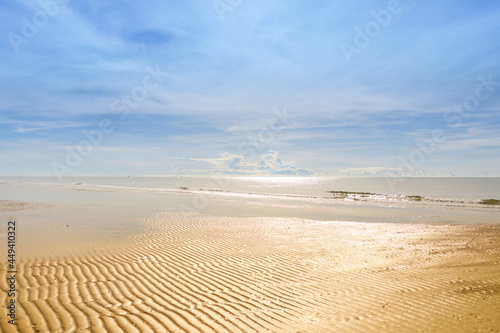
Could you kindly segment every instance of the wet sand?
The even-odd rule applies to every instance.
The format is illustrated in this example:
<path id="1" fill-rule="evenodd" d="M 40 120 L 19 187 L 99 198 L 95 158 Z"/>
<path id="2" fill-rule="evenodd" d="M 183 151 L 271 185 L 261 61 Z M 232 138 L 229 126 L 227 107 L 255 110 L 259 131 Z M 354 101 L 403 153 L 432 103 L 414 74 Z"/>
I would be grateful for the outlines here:
<path id="1" fill-rule="evenodd" d="M 229 217 L 175 212 L 159 209 L 155 212 L 119 219 L 115 206 L 110 212 L 93 205 L 83 207 L 11 200 L 1 202 L 2 222 L 0 236 L 2 248 L 6 248 L 6 216 L 16 216 L 21 226 L 18 243 L 16 327 L 7 323 L 6 310 L 7 294 L 6 251 L 1 251 L 0 290 L 1 318 L 0 331 L 7 332 L 473 332 L 500 331 L 500 226 L 486 225 L 415 224 L 343 222 L 271 217 Z M 91 215 L 97 222 L 92 230 L 77 227 Z M 112 234 L 104 231 L 114 230 L 123 224 L 124 230 Z M 66 217 L 72 217 L 72 224 L 68 226 Z M 93 233 L 96 237 L 84 237 Z"/>

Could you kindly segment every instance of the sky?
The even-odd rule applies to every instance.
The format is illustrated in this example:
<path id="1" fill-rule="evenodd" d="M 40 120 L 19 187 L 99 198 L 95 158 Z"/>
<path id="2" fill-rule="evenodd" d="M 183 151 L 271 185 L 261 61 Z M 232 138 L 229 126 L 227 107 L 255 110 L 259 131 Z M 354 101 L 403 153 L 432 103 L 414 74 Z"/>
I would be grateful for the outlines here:
<path id="1" fill-rule="evenodd" d="M 500 176 L 500 19 L 500 1 L 352 1 L 198 0 L 173 1 L 49 0 L 0 1 L 0 176 L 83 176 L 200 175 L 215 174 L 246 175 L 349 176 Z"/>

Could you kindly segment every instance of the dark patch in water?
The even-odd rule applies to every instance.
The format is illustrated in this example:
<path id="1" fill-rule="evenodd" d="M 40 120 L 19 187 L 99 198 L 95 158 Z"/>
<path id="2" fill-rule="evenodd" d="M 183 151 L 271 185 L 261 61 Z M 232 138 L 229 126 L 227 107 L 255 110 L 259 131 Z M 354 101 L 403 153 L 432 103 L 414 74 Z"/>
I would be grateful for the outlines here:
<path id="1" fill-rule="evenodd" d="M 364 192 L 357 192 L 339 191 L 328 191 L 328 193 L 336 194 L 346 196 L 350 194 L 353 195 L 376 195 L 376 193 Z"/>
<path id="2" fill-rule="evenodd" d="M 500 205 L 500 200 L 496 199 L 484 199 L 479 203 L 483 204 L 488 205 Z"/>

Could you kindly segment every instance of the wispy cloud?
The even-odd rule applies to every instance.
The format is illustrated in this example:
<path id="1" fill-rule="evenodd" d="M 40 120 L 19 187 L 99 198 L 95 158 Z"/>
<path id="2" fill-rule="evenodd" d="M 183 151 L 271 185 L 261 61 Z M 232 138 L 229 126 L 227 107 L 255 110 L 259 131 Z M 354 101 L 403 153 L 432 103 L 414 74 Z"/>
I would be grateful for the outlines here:
<path id="1" fill-rule="evenodd" d="M 75 122 L 46 122 L 40 121 L 42 122 L 26 122 L 20 125 L 17 123 L 13 132 L 22 133 L 37 131 L 43 131 L 56 129 L 71 128 L 82 128 L 88 124 L 81 123 Z"/>
<path id="2" fill-rule="evenodd" d="M 172 158 L 187 156 L 193 160 L 175 160 L 181 172 L 200 170 L 203 162 L 206 173 L 225 164 L 232 173 L 307 174 L 311 171 L 327 174 L 333 170 L 355 170 L 350 174 L 374 173 L 397 166 L 398 156 L 413 149 L 416 139 L 426 137 L 436 128 L 445 129 L 449 140 L 426 163 L 426 170 L 446 173 L 457 167 L 464 175 L 479 170 L 493 173 L 499 165 L 490 156 L 498 143 L 500 87 L 458 127 L 443 121 L 443 113 L 475 91 L 478 75 L 492 75 L 494 82 L 500 82 L 499 2 L 494 1 L 472 2 L 447 0 L 436 2 L 400 1 L 404 10 L 348 65 L 338 45 L 344 41 L 352 41 L 355 27 L 362 27 L 373 18 L 370 13 L 385 8 L 388 2 L 280 2 L 260 0 L 246 1 L 221 22 L 211 2 L 197 1 L 70 1 L 33 36 L 23 36 L 23 16 L 29 20 L 42 8 L 39 2 L 23 1 L 3 3 L 0 25 L 3 37 L 12 32 L 25 39 L 16 53 L 7 37 L 0 45 L 0 134 L 10 139 L 1 147 L 3 156 L 37 156 L 40 162 L 27 164 L 25 159 L 0 166 L 0 174 L 50 172 L 50 163 L 63 157 L 67 146 L 73 147 L 86 138 L 81 130 L 93 130 L 104 117 L 113 120 L 117 128 L 74 174 L 112 174 L 118 170 L 123 174 L 164 174 L 171 169 Z M 158 66 L 169 75 L 127 118 L 120 120 L 110 107 L 112 102 L 127 94 L 144 78 L 146 66 Z M 240 145 L 259 133 L 277 107 L 285 106 L 295 118 L 294 124 L 283 128 L 260 152 L 259 162 L 246 160 L 237 150 Z M 464 161 L 464 154 L 474 154 L 473 162 Z M 120 150 L 128 147 L 131 152 L 125 158 Z"/>
<path id="3" fill-rule="evenodd" d="M 439 146 L 439 151 L 448 151 L 471 150 L 475 150 L 488 147 L 500 147 L 500 137 L 493 138 L 486 138 L 482 139 L 478 138 L 462 140 L 449 141 Z"/>

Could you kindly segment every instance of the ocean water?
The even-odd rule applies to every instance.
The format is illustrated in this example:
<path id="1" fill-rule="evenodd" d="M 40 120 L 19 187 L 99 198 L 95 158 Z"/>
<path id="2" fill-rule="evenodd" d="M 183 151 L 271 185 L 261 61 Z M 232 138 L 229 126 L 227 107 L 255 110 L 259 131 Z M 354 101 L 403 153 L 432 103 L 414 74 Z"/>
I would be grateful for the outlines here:
<path id="1" fill-rule="evenodd" d="M 118 194 L 124 201 L 135 198 L 126 205 L 136 207 L 134 211 L 145 211 L 157 209 L 191 211 L 214 215 L 295 217 L 308 219 L 371 222 L 439 222 L 500 224 L 500 178 L 402 178 L 398 179 L 370 178 L 294 177 L 208 177 L 173 176 L 165 177 L 69 177 L 60 182 L 54 178 L 32 177 L 0 177 L 0 199 L 18 200 L 23 198 L 4 195 L 1 191 L 7 186 L 20 188 L 35 184 L 52 189 L 51 196 L 59 194 L 59 201 L 64 203 L 75 202 L 95 204 L 99 194 L 112 193 Z M 33 201 L 42 201 L 50 196 L 30 195 L 31 191 L 24 191 L 22 195 Z M 66 190 L 64 195 L 56 189 Z"/>
<path id="2" fill-rule="evenodd" d="M 471 204 L 477 203 L 486 204 L 483 200 L 493 199 L 500 200 L 500 178 L 457 178 L 453 177 L 441 178 L 343 178 L 321 177 L 208 177 L 173 176 L 169 177 L 83 177 L 65 178 L 61 183 L 53 178 L 35 177 L 2 177 L 0 181 L 11 183 L 16 182 L 57 184 L 75 189 L 90 189 L 103 191 L 144 192 L 179 192 L 217 194 L 227 196 L 244 197 L 267 196 L 275 198 L 288 198 L 286 197 L 323 200 L 331 199 L 348 201 L 401 202 L 411 201 L 413 202 Z"/>

